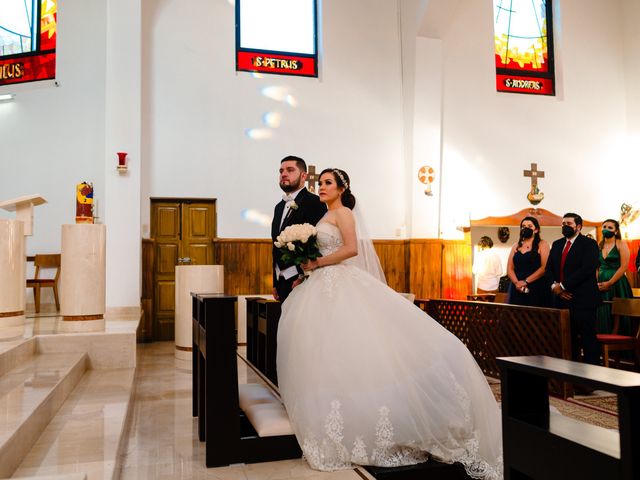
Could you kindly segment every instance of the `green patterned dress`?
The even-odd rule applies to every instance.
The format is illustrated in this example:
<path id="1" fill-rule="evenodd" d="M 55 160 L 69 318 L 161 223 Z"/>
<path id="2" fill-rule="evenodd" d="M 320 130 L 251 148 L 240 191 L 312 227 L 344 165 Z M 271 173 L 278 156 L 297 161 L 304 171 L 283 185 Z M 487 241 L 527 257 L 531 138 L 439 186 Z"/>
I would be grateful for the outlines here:
<path id="1" fill-rule="evenodd" d="M 619 251 L 616 244 L 610 251 L 606 258 L 604 258 L 600 249 L 599 259 L 600 263 L 599 269 L 598 282 L 605 282 L 612 278 L 621 265 L 621 260 Z M 601 291 L 603 301 L 610 301 L 615 297 L 630 298 L 633 296 L 630 283 L 624 274 L 608 291 Z M 611 305 L 606 303 L 598 308 L 597 316 L 598 320 L 597 329 L 597 333 L 611 333 L 613 326 L 613 319 L 611 313 Z M 627 317 L 622 317 L 618 334 L 629 334 L 629 321 Z"/>

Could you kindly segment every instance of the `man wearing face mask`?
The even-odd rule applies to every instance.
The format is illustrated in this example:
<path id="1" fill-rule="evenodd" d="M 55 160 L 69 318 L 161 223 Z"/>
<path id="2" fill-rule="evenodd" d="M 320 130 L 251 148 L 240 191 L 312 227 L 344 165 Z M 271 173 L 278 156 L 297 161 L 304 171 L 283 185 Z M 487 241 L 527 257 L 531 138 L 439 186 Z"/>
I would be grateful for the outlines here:
<path id="1" fill-rule="evenodd" d="M 595 240 L 588 238 L 581 233 L 583 221 L 579 214 L 568 213 L 563 216 L 562 225 L 562 233 L 564 238 L 557 240 L 553 243 L 547 265 L 547 274 L 552 284 L 551 289 L 554 295 L 555 304 L 556 308 L 569 308 L 570 314 L 572 345 L 572 355 L 574 360 L 580 360 L 580 350 L 582 349 L 585 362 L 591 364 L 599 364 L 600 347 L 596 337 L 596 328 L 597 308 L 601 303 L 601 297 L 598 287 L 596 273 L 599 263 L 599 248 Z"/>

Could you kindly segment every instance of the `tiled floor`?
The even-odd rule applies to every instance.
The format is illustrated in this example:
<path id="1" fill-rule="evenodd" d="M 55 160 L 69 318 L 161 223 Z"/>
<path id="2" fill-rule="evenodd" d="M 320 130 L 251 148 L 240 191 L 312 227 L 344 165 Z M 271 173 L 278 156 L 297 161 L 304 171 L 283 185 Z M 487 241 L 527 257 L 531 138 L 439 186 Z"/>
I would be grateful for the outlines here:
<path id="1" fill-rule="evenodd" d="M 174 344 L 167 342 L 138 345 L 138 374 L 134 411 L 128 444 L 122 462 L 121 479 L 206 479 L 243 480 L 362 480 L 363 476 L 355 471 L 324 473 L 311 470 L 303 459 L 206 469 L 204 465 L 204 444 L 197 441 L 196 420 L 191 417 L 191 363 L 173 358 Z M 239 382 L 259 382 L 258 376 L 239 360 Z"/>

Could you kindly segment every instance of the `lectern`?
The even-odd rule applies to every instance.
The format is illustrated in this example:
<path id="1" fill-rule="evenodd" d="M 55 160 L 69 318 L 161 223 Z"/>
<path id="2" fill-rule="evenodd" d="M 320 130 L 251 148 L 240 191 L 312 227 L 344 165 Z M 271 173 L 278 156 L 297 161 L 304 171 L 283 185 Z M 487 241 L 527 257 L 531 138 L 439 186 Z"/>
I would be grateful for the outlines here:
<path id="1" fill-rule="evenodd" d="M 22 221 L 24 224 L 24 236 L 31 236 L 33 233 L 33 207 L 47 203 L 45 199 L 37 193 L 33 195 L 25 196 L 0 202 L 0 208 L 11 212 L 16 211 L 16 219 Z"/>

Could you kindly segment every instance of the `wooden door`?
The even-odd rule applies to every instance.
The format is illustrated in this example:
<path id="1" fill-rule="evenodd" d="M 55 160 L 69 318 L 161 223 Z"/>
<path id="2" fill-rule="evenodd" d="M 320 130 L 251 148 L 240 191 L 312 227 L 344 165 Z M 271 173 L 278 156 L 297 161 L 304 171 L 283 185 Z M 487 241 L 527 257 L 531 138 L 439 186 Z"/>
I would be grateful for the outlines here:
<path id="1" fill-rule="evenodd" d="M 212 241 L 215 236 L 215 199 L 155 199 L 151 200 L 151 235 L 155 242 L 154 300 L 153 339 L 159 341 L 174 339 L 175 297 L 175 266 L 181 264 L 204 265 L 213 264 L 213 245 Z"/>

